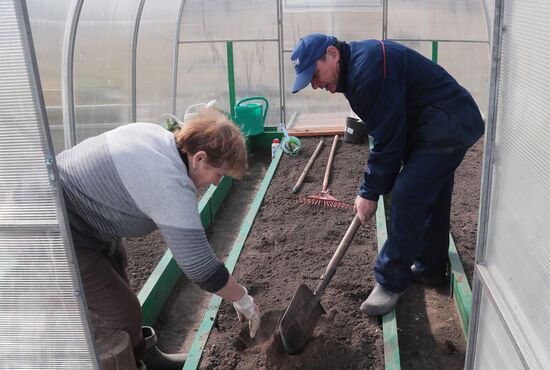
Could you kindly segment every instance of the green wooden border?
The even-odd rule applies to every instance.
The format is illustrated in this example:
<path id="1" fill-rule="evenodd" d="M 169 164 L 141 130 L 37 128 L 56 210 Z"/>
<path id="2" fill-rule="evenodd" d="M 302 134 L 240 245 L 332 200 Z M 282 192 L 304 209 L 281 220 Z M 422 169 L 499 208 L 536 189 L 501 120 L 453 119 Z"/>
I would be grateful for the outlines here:
<path id="1" fill-rule="evenodd" d="M 142 324 L 152 326 L 162 310 L 165 303 L 171 293 L 181 274 L 181 270 L 176 263 L 170 250 L 168 249 L 140 291 L 138 297 L 142 311 Z M 232 178 L 225 175 L 217 186 L 210 186 L 201 198 L 198 205 L 198 209 L 203 226 L 205 229 L 210 225 L 222 202 L 232 186 Z"/>
<path id="2" fill-rule="evenodd" d="M 451 287 L 455 304 L 458 314 L 463 332 L 466 339 L 468 338 L 468 334 L 472 303 L 472 292 L 470 287 L 460 259 L 452 236 L 450 234 L 449 258 L 451 265 Z"/>
<path id="3" fill-rule="evenodd" d="M 262 153 L 262 151 L 270 151 L 271 146 L 273 139 L 277 138 L 281 140 L 283 136 L 282 132 L 278 132 L 276 127 L 264 127 L 264 134 L 250 137 L 249 138 L 251 141 L 251 150 L 257 153 Z"/>
<path id="4" fill-rule="evenodd" d="M 237 238 L 232 247 L 225 264 L 230 273 L 233 271 L 237 262 L 245 242 L 267 190 L 282 155 L 282 149 L 279 148 L 261 184 L 253 202 L 243 222 Z M 210 301 L 205 314 L 191 345 L 187 359 L 183 368 L 185 370 L 196 369 L 200 362 L 205 345 L 214 323 L 217 313 L 222 301 L 221 297 L 213 295 Z"/>
<path id="5" fill-rule="evenodd" d="M 384 350 L 385 370 L 400 370 L 400 357 L 398 341 L 398 335 L 395 308 L 392 311 L 382 317 L 382 321 L 384 341 Z M 380 251 L 387 238 L 387 231 L 385 209 L 382 195 L 379 199 L 376 214 L 376 225 L 377 233 L 378 251 Z"/>

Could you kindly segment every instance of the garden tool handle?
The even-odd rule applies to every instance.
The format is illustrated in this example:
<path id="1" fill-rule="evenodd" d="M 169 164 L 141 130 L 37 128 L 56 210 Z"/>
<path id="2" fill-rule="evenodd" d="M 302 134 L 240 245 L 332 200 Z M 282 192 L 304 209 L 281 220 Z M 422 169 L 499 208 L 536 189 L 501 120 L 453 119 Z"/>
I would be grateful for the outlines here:
<path id="1" fill-rule="evenodd" d="M 307 173 L 311 167 L 321 148 L 325 140 L 321 139 L 316 149 L 310 158 L 306 166 L 302 172 L 299 179 L 298 180 L 292 190 L 292 193 L 296 193 L 301 185 Z"/>
<path id="2" fill-rule="evenodd" d="M 356 213 L 352 222 L 348 228 L 336 251 L 330 261 L 325 271 L 321 277 L 319 282 L 313 294 L 320 297 L 330 282 L 332 278 L 335 273 L 338 266 L 345 255 L 356 233 L 361 225 L 361 221 Z"/>
<path id="3" fill-rule="evenodd" d="M 337 142 L 339 136 L 335 134 L 332 147 L 329 156 L 326 169 L 324 178 L 323 183 L 322 192 L 326 192 L 328 188 L 329 179 L 333 160 Z"/>

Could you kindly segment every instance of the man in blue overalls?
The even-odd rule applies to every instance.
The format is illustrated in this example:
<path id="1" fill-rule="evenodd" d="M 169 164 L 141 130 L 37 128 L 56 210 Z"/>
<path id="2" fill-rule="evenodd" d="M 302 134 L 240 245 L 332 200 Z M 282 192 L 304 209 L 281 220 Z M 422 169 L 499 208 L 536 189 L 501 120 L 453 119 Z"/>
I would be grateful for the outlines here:
<path id="1" fill-rule="evenodd" d="M 410 48 L 391 41 L 369 40 L 348 43 L 339 41 L 333 36 L 314 33 L 301 38 L 290 56 L 297 76 L 291 92 L 296 93 L 311 83 L 311 87 L 344 94 L 354 112 L 365 122 L 368 133 L 373 139 L 373 146 L 369 152 L 368 161 L 354 205 L 361 222 L 365 224 L 375 213 L 379 196 L 392 192 L 389 236 L 378 257 L 375 267 L 376 285 L 367 299 L 361 306 L 361 310 L 371 315 L 382 315 L 392 310 L 411 280 L 432 284 L 443 284 L 447 282 L 447 274 L 451 201 L 455 171 L 467 151 L 484 133 L 484 124 L 478 108 L 469 92 L 441 67 Z"/>

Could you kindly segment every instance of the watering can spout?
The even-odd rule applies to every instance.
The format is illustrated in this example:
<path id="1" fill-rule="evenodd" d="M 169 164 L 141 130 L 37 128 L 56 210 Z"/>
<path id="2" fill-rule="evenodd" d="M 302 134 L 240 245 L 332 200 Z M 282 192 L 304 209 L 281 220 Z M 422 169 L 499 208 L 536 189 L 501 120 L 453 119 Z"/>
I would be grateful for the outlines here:
<path id="1" fill-rule="evenodd" d="M 267 99 L 264 97 L 256 96 L 242 99 L 237 102 L 235 106 L 235 122 L 240 128 L 243 134 L 250 136 L 261 135 L 264 131 L 264 126 L 269 106 Z M 254 100 L 263 102 L 263 104 L 251 103 L 243 104 Z"/>

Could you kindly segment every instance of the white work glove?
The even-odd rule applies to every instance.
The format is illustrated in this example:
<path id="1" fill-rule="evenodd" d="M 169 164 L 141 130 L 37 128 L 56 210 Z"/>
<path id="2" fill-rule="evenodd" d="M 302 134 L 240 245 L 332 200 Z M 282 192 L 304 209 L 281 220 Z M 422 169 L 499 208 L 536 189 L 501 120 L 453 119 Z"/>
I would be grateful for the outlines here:
<path id="1" fill-rule="evenodd" d="M 242 323 L 249 319 L 249 324 L 250 336 L 252 339 L 255 335 L 260 325 L 260 312 L 252 297 L 248 293 L 247 289 L 243 287 L 245 294 L 242 298 L 232 303 L 237 313 L 239 319 Z"/>

